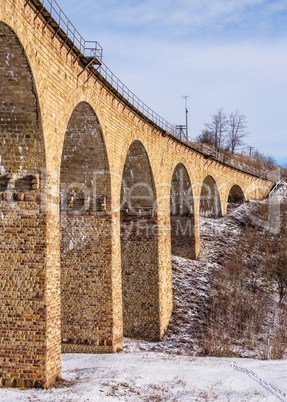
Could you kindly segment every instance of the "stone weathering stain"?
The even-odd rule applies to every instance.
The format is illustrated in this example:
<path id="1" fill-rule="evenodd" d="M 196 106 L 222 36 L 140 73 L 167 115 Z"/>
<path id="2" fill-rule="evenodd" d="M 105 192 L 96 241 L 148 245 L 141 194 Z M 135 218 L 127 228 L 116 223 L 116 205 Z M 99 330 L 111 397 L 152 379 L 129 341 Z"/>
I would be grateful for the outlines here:
<path id="1" fill-rule="evenodd" d="M 200 249 L 199 221 L 201 213 L 212 214 L 225 213 L 231 188 L 235 188 L 232 197 L 237 198 L 242 193 L 246 199 L 266 197 L 273 184 L 205 157 L 169 136 L 133 108 L 103 80 L 84 69 L 81 59 L 42 17 L 29 0 L 2 0 L 0 4 L 0 215 L 0 380 L 2 386 L 31 387 L 52 385 L 61 374 L 61 347 L 64 352 L 115 352 L 122 349 L 124 335 L 152 340 L 161 339 L 168 325 L 172 309 L 171 248 L 176 255 L 196 257 Z"/>

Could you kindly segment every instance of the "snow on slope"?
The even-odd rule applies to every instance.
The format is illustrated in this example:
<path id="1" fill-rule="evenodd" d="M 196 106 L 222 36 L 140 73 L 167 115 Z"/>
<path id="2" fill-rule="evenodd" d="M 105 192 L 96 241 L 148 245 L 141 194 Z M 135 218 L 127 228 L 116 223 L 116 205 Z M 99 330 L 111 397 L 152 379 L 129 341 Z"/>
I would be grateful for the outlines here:
<path id="1" fill-rule="evenodd" d="M 206 310 L 206 300 L 210 291 L 209 271 L 214 267 L 219 267 L 225 257 L 225 249 L 235 250 L 242 231 L 241 227 L 247 216 L 253 213 L 256 203 L 250 202 L 231 210 L 224 218 L 215 219 L 201 218 L 202 245 L 201 254 L 199 261 L 186 260 L 179 257 L 173 257 L 174 312 L 167 332 L 162 342 L 151 343 L 138 340 L 125 339 L 124 351 L 115 355 L 63 354 L 63 381 L 56 387 L 46 390 L 30 390 L 0 389 L 0 402 L 105 402 L 114 401 L 137 402 L 155 402 L 168 401 L 179 402 L 202 401 L 238 402 L 249 401 L 276 401 L 287 402 L 287 360 L 274 361 L 265 361 L 253 359 L 198 357 L 200 335 Z M 286 187 L 277 191 L 280 197 L 287 193 Z"/>
<path id="2" fill-rule="evenodd" d="M 210 270 L 213 268 L 219 268 L 225 258 L 227 250 L 235 252 L 237 244 L 241 237 L 242 233 L 242 225 L 251 214 L 256 207 L 257 203 L 249 202 L 232 209 L 223 217 L 214 219 L 210 218 L 201 217 L 200 229 L 201 235 L 201 251 L 199 260 L 188 260 L 180 257 L 172 256 L 174 309 L 168 329 L 162 341 L 153 343 L 140 340 L 125 339 L 125 350 L 132 351 L 141 350 L 164 351 L 171 353 L 195 355 L 201 352 L 199 344 L 201 339 L 205 320 L 207 305 L 207 301 L 210 291 Z"/>

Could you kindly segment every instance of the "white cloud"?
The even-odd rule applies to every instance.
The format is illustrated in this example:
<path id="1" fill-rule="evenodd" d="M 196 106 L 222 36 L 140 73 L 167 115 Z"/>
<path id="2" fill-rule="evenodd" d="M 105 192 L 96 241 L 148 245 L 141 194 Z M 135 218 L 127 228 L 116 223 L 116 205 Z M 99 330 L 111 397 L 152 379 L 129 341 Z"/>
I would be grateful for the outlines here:
<path id="1" fill-rule="evenodd" d="M 223 107 L 227 112 L 237 109 L 246 115 L 250 132 L 249 143 L 263 152 L 277 156 L 286 156 L 286 142 L 287 120 L 286 116 L 287 94 L 287 56 L 285 50 L 287 46 L 287 4 L 286 0 L 189 0 L 144 0 L 140 1 L 122 0 L 84 0 L 79 4 L 78 0 L 59 0 L 62 7 L 85 38 L 98 40 L 104 48 L 104 61 L 123 82 L 144 101 L 157 112 L 172 123 L 184 123 L 184 100 L 180 97 L 184 94 L 189 94 L 190 128 L 195 136 L 203 127 L 203 123 L 209 120 L 210 114 Z"/>
<path id="2" fill-rule="evenodd" d="M 280 16 L 282 23 L 286 21 L 286 14 L 287 6 L 286 1 L 278 0 L 273 1 L 265 0 L 181 0 L 143 0 L 139 1 L 129 0 L 85 0 L 80 3 L 76 0 L 60 0 L 61 5 L 69 15 L 77 17 L 79 13 L 83 16 L 82 25 L 101 32 L 130 32 L 138 36 L 144 31 L 145 36 L 167 37 L 171 40 L 176 40 L 180 37 L 185 37 L 190 34 L 198 36 L 202 35 L 206 37 L 224 33 L 228 29 L 244 35 L 244 31 L 253 31 L 253 35 L 260 27 L 269 30 L 274 28 L 278 30 L 278 26 L 272 27 L 273 18 Z"/>

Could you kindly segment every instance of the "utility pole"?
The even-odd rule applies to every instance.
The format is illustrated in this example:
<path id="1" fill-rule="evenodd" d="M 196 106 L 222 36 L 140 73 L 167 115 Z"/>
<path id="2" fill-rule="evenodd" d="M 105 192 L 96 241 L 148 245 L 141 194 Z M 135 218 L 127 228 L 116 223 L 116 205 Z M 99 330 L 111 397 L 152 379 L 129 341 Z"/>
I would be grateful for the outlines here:
<path id="1" fill-rule="evenodd" d="M 252 153 L 252 152 L 254 149 L 255 148 L 251 146 L 247 146 L 246 149 L 249 149 L 249 157 L 251 157 Z"/>
<path id="2" fill-rule="evenodd" d="M 188 141 L 188 115 L 187 102 L 187 98 L 189 97 L 188 95 L 184 95 L 183 97 L 185 100 L 185 109 L 186 125 L 186 141 Z"/>

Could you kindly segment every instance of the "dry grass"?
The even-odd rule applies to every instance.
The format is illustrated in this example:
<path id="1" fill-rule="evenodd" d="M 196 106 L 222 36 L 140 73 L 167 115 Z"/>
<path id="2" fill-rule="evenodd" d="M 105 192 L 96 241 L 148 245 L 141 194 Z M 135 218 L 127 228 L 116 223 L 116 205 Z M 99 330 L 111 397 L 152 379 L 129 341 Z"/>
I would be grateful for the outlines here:
<path id="1" fill-rule="evenodd" d="M 287 304 L 279 298 L 274 272 L 276 273 L 276 257 L 279 253 L 278 238 L 254 226 L 249 221 L 243 229 L 241 240 L 238 243 L 236 252 L 226 254 L 226 259 L 221 267 L 211 270 L 210 274 L 212 291 L 209 300 L 209 309 L 207 318 L 206 333 L 202 343 L 203 354 L 214 356 L 239 356 L 253 355 L 262 359 L 281 359 L 285 356 L 287 345 Z M 264 216 L 266 209 L 264 205 L 259 207 L 258 214 Z M 272 255 L 272 262 L 268 256 L 271 249 Z"/>

